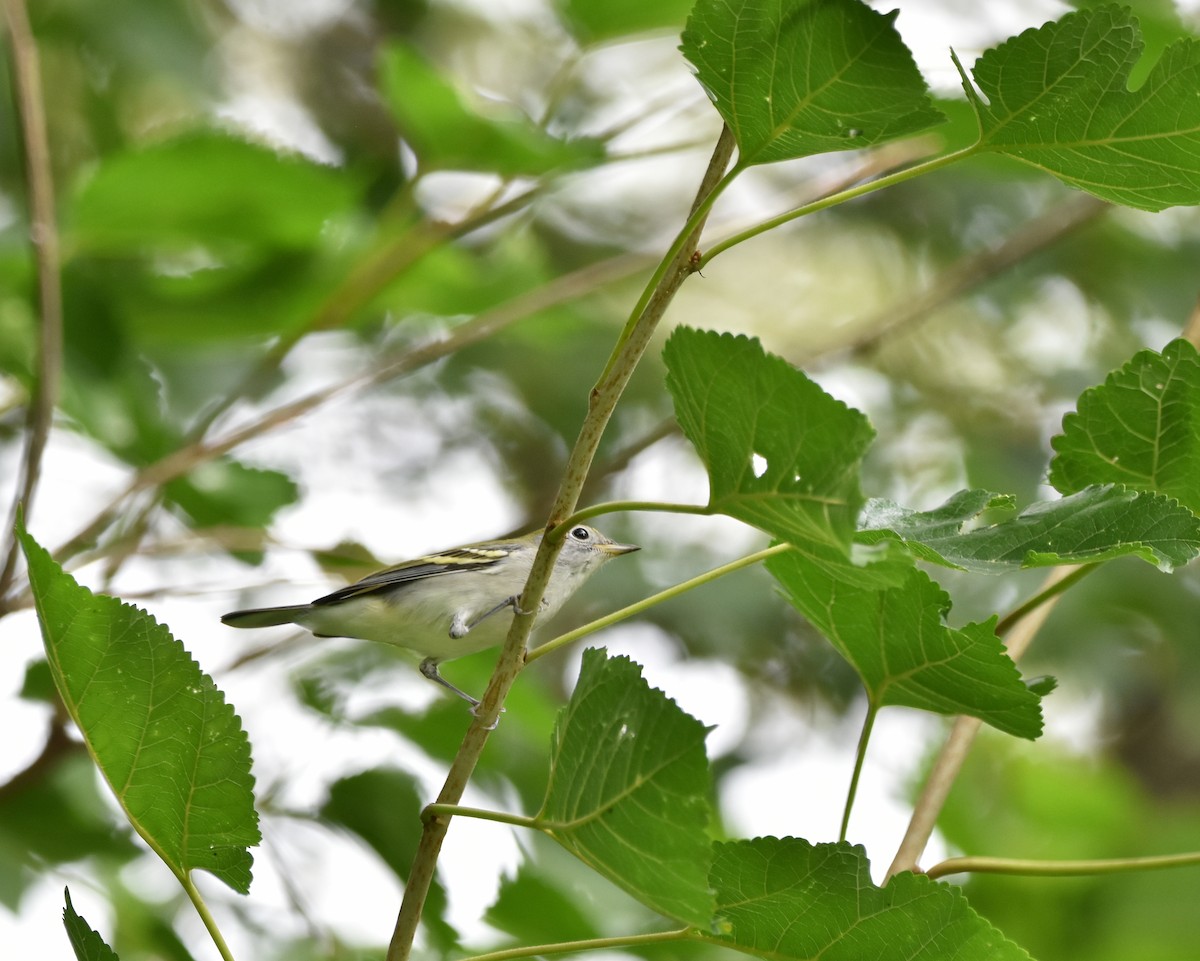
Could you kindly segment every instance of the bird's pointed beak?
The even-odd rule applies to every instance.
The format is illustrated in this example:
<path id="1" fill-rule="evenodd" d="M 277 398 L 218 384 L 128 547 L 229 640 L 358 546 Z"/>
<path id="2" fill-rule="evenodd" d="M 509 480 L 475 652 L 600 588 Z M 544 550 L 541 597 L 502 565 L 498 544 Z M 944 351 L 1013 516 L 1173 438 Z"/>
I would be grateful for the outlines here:
<path id="1" fill-rule="evenodd" d="M 599 546 L 606 553 L 613 556 L 618 556 L 640 550 L 639 545 L 625 544 L 613 542 L 605 544 Z"/>

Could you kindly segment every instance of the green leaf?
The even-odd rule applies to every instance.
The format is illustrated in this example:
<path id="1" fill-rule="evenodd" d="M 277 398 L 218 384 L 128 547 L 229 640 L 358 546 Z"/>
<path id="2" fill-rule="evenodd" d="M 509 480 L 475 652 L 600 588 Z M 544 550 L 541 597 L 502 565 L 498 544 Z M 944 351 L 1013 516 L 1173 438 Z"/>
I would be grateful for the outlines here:
<path id="1" fill-rule="evenodd" d="M 685 30 L 681 49 L 737 141 L 740 166 L 774 162 L 831 151 L 858 149 L 922 130 L 945 120 L 928 97 L 926 84 L 893 24 L 898 11 L 880 15 L 858 0 L 698 0 Z"/>
<path id="2" fill-rule="evenodd" d="M 586 42 L 595 42 L 617 38 L 628 40 L 628 35 L 647 31 L 671 28 L 675 33 L 683 25 L 692 7 L 692 0 L 607 0 L 602 5 L 590 0 L 559 0 L 556 4 L 576 35 Z"/>
<path id="3" fill-rule="evenodd" d="M 80 730 L 92 756 L 135 829 L 181 880 L 194 869 L 205 869 L 240 893 L 249 890 L 251 858 L 248 848 L 261 840 L 253 803 L 249 743 L 236 714 L 215 685 L 167 629 L 142 610 L 79 586 L 22 527 L 18 532 L 28 563 L 31 587 L 50 666 L 63 703 Z"/>
<path id="4" fill-rule="evenodd" d="M 898 874 L 883 889 L 872 884 L 864 848 L 843 843 L 812 844 L 799 838 L 760 838 L 715 845 L 711 878 L 717 901 L 716 924 L 719 939 L 750 953 L 780 961 L 819 958 L 823 961 L 859 961 L 866 958 L 885 958 L 889 961 L 1028 961 L 1029 955 L 972 910 L 958 887 L 909 873 Z"/>
<path id="5" fill-rule="evenodd" d="M 201 131 L 108 158 L 85 183 L 64 212 L 68 242 L 76 248 L 105 253 L 138 252 L 155 247 L 188 249 L 200 244 L 252 244 L 280 248 L 312 247 L 330 219 L 350 212 L 361 189 L 343 172 L 212 131 Z"/>
<path id="6" fill-rule="evenodd" d="M 266 526 L 279 509 L 297 501 L 298 490 L 294 482 L 282 472 L 249 467 L 227 458 L 204 463 L 185 476 L 165 484 L 166 495 L 185 510 L 198 526 L 236 525 L 251 528 Z"/>
<path id="7" fill-rule="evenodd" d="M 320 812 L 321 817 L 356 834 L 373 849 L 401 881 L 406 881 L 416 853 L 421 834 L 421 812 L 426 802 L 421 800 L 414 777 L 407 772 L 392 768 L 378 768 L 364 771 L 338 780 L 330 787 L 328 797 Z M 423 931 L 445 953 L 458 946 L 457 932 L 445 921 L 446 891 L 435 877 L 422 915 Z"/>
<path id="8" fill-rule="evenodd" d="M 1171 498 L 1154 493 L 1131 490 L 1115 485 L 1090 487 L 1056 501 L 1034 503 L 1013 518 L 973 529 L 964 529 L 977 515 L 970 510 L 1009 505 L 1008 499 L 982 491 L 962 491 L 935 511 L 917 513 L 880 500 L 870 503 L 860 519 L 865 529 L 856 538 L 867 545 L 892 536 L 900 541 L 918 558 L 977 573 L 998 573 L 1018 568 L 1089 563 L 1132 554 L 1169 572 L 1200 554 L 1200 518 Z"/>
<path id="9" fill-rule="evenodd" d="M 513 110 L 498 120 L 483 116 L 470 108 L 458 92 L 425 60 L 410 47 L 396 43 L 383 50 L 379 64 L 379 82 L 383 98 L 397 120 L 404 137 L 421 161 L 422 169 L 482 170 L 503 175 L 538 174 L 559 168 L 573 168 L 589 165 L 603 158 L 603 146 L 592 140 L 563 141 L 556 139 Z"/>
<path id="10" fill-rule="evenodd" d="M 782 358 L 765 353 L 757 339 L 679 327 L 673 332 L 664 349 L 668 385 L 681 429 L 696 448 L 707 469 L 710 481 L 710 507 L 763 529 L 782 540 L 811 541 L 848 548 L 862 500 L 859 484 L 859 463 L 875 432 L 861 413 L 837 401 Z"/>
<path id="11" fill-rule="evenodd" d="M 534 944 L 598 938 L 604 935 L 585 913 L 576 892 L 561 885 L 560 879 L 541 873 L 528 861 L 523 861 L 515 877 L 506 877 L 501 882 L 497 900 L 488 910 L 484 919 L 487 923 L 526 944 Z"/>
<path id="12" fill-rule="evenodd" d="M 74 911 L 68 888 L 64 888 L 65 903 L 63 921 L 71 944 L 78 961 L 118 961 L 118 955 L 109 947 L 100 934 L 90 927 L 84 918 Z"/>
<path id="13" fill-rule="evenodd" d="M 1079 398 L 1075 412 L 1064 416 L 1062 433 L 1051 441 L 1055 454 L 1050 467 L 1049 482 L 1062 493 L 1071 493 L 1095 484 L 1117 483 L 1133 489 L 1155 491 L 1173 498 L 1200 514 L 1200 355 L 1187 340 L 1175 340 L 1161 352 L 1142 350 L 1120 369 L 1109 374 L 1104 384 L 1086 390 Z"/>
<path id="14" fill-rule="evenodd" d="M 589 649 L 584 653 L 580 676 L 569 704 L 561 710 L 554 732 L 548 789 L 536 826 L 590 866 L 647 905 L 669 917 L 703 926 L 711 917 L 712 899 L 706 883 L 711 850 L 708 837 L 710 777 L 703 743 L 708 729 L 643 680 L 640 667 L 625 657 L 608 658 L 603 650 Z"/>
<path id="15" fill-rule="evenodd" d="M 1129 90 L 1130 72 L 1144 49 L 1137 22 L 1127 7 L 1105 6 L 1068 14 L 1059 20 L 1025 32 L 986 52 L 971 69 L 978 93 L 956 59 L 967 95 L 979 117 L 982 149 L 1004 153 L 1045 170 L 1069 184 L 1113 202 L 1147 210 L 1159 210 L 1172 205 L 1200 203 L 1200 99 L 1194 94 L 1200 86 L 1200 41 L 1185 38 L 1169 46 L 1138 90 Z"/>
<path id="16" fill-rule="evenodd" d="M 995 633 L 995 619 L 952 630 L 944 621 L 951 604 L 948 594 L 906 558 L 880 560 L 860 568 L 827 548 L 822 553 L 793 550 L 767 559 L 766 568 L 779 581 L 787 597 L 854 667 L 866 686 L 873 706 L 902 705 L 948 715 L 969 714 L 1009 734 L 1032 739 L 1040 735 L 1042 727 L 1039 697 L 1022 683 L 1020 674 Z"/>

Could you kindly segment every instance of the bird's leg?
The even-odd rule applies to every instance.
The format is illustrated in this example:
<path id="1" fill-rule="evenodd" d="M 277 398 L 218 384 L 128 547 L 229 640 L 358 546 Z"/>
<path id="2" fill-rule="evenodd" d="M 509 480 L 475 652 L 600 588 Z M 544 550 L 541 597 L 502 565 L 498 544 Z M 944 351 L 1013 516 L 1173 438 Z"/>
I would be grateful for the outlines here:
<path id="1" fill-rule="evenodd" d="M 457 612 L 452 619 L 449 633 L 452 638 L 459 639 L 487 618 L 509 607 L 516 613 L 524 614 L 528 613 L 518 607 L 518 595 L 512 595 L 482 614 L 468 621 L 464 611 Z"/>
<path id="2" fill-rule="evenodd" d="M 438 670 L 438 661 L 429 656 L 420 662 L 419 669 L 423 676 L 441 685 L 471 704 L 471 710 L 472 714 L 478 715 L 481 702 L 463 691 L 444 678 Z M 498 723 L 498 716 L 487 729 L 494 730 Z"/>
<path id="3" fill-rule="evenodd" d="M 419 669 L 424 677 L 441 685 L 468 702 L 472 705 L 473 710 L 479 707 L 480 701 L 461 690 L 443 677 L 438 670 L 438 660 L 428 656 L 419 664 Z"/>

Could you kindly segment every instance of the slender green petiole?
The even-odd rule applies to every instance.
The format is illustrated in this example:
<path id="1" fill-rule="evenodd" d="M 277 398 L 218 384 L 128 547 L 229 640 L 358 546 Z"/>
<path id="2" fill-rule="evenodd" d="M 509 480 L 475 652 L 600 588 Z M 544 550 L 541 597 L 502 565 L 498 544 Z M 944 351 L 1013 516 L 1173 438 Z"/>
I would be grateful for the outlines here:
<path id="1" fill-rule="evenodd" d="M 779 215 L 729 237 L 705 251 L 697 263 L 697 270 L 701 270 L 720 254 L 738 244 L 798 218 L 821 211 L 878 190 L 898 184 L 949 165 L 967 157 L 977 151 L 979 143 L 970 146 L 879 178 L 829 195 Z"/>
<path id="2" fill-rule="evenodd" d="M 422 822 L 435 817 L 446 817 L 461 816 L 530 828 L 537 828 L 537 823 L 534 819 L 527 816 L 446 803 L 433 803 L 426 806 L 422 813 Z"/>
<path id="3" fill-rule="evenodd" d="M 878 709 L 874 704 L 869 704 L 862 728 L 857 748 L 854 767 L 845 803 L 838 841 L 846 841 L 849 821 L 860 778 L 871 733 Z"/>
<path id="4" fill-rule="evenodd" d="M 657 604 L 737 570 L 759 562 L 767 558 L 792 549 L 792 545 L 784 543 L 758 551 L 708 571 L 603 617 L 599 618 L 572 631 L 562 634 L 527 652 L 526 663 L 531 662 L 580 638 L 637 614 Z"/>
<path id="5" fill-rule="evenodd" d="M 1116 859 L 1048 861 L 986 857 L 958 857 L 942 861 L 925 872 L 927 876 L 934 879 L 958 873 L 994 873 L 1027 876 L 1044 876 L 1049 877 L 1097 875 L 1200 865 L 1200 851 L 1183 854 Z"/>
<path id="6" fill-rule="evenodd" d="M 191 877 L 189 873 L 185 872 L 181 875 L 177 875 L 188 897 L 192 902 L 204 925 L 215 945 L 223 961 L 234 961 L 233 956 L 221 933 L 211 912 Z"/>

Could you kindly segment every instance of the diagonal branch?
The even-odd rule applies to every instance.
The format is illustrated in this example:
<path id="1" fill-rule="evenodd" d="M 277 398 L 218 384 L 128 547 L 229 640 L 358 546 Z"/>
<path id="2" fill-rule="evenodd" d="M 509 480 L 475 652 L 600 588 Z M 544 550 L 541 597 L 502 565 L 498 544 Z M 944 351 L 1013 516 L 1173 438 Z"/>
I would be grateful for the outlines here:
<path id="1" fill-rule="evenodd" d="M 37 276 L 40 331 L 34 389 L 28 409 L 20 480 L 6 527 L 11 539 L 0 577 L 0 598 L 6 593 L 14 574 L 19 549 L 13 531 L 19 504 L 29 515 L 39 478 L 42 459 L 60 389 L 63 338 L 62 327 L 61 258 L 55 211 L 54 189 L 42 89 L 39 56 L 23 0 L 3 0 L 12 56 L 14 91 L 24 147 L 31 241 L 34 251 Z"/>
<path id="2" fill-rule="evenodd" d="M 723 130 L 703 178 L 682 239 L 668 263 L 645 307 L 634 315 L 591 393 L 588 412 L 570 457 L 546 527 L 548 531 L 573 512 L 608 420 L 667 306 L 687 276 L 695 270 L 693 256 L 713 196 L 733 155 L 734 141 L 727 127 Z M 499 714 L 502 703 L 522 667 L 533 614 L 516 613 L 493 677 L 454 761 L 437 800 L 438 804 L 458 804 Z M 408 959 L 450 820 L 439 816 L 426 820 L 387 954 L 387 961 L 404 961 Z M 537 611 L 559 546 L 548 536 L 543 539 L 519 603 L 521 611 Z"/>

